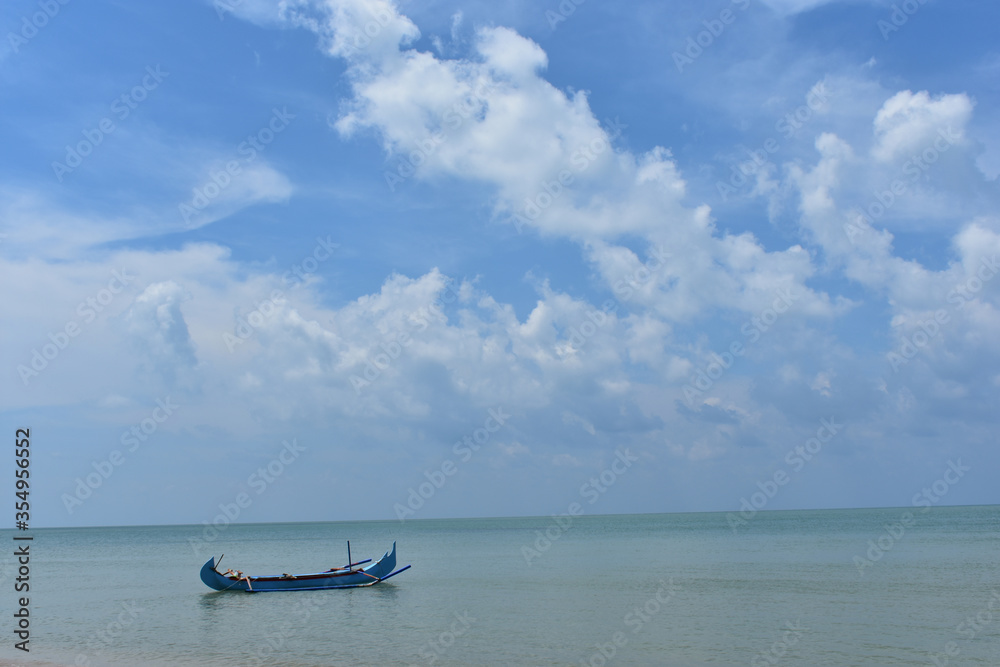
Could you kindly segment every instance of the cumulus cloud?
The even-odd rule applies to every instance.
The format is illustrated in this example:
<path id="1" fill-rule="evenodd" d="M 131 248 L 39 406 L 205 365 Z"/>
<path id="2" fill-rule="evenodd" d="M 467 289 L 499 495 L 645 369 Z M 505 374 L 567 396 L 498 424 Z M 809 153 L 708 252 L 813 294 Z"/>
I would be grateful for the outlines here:
<path id="1" fill-rule="evenodd" d="M 420 179 L 441 175 L 491 184 L 496 189 L 495 214 L 520 230 L 575 239 L 587 247 L 587 254 L 610 288 L 636 269 L 637 257 L 615 241 L 631 233 L 674 256 L 635 292 L 636 304 L 653 309 L 666 321 L 690 319 L 716 307 L 750 313 L 766 307 L 781 289 L 794 291 L 802 313 L 827 317 L 840 307 L 805 284 L 813 273 L 810 255 L 797 245 L 782 251 L 766 251 L 751 234 L 719 233 L 708 206 L 685 206 L 686 185 L 669 150 L 658 146 L 638 155 L 615 147 L 615 140 L 625 129 L 616 120 L 599 121 L 591 110 L 585 90 L 567 94 L 544 80 L 547 57 L 538 44 L 505 27 L 479 28 L 470 56 L 448 60 L 406 46 L 417 36 L 416 28 L 389 3 L 350 3 L 330 5 L 321 34 L 333 37 L 330 53 L 348 60 L 354 94 L 335 126 L 347 136 L 367 129 L 376 132 L 390 157 L 387 179 L 402 178 L 391 166 L 403 164 Z M 383 28 L 366 48 L 346 48 L 361 24 L 372 17 Z"/>
<path id="2" fill-rule="evenodd" d="M 489 184 L 495 189 L 495 214 L 526 231 L 575 239 L 610 297 L 611 312 L 542 284 L 536 306 L 520 322 L 509 306 L 462 284 L 463 299 L 439 308 L 448 282 L 437 270 L 418 277 L 390 276 L 378 293 L 361 297 L 333 313 L 301 304 L 280 304 L 235 356 L 254 360 L 234 384 L 251 394 L 282 385 L 309 386 L 317 406 L 335 403 L 378 414 L 427 414 L 436 399 L 426 386 L 480 405 L 502 398 L 537 407 L 551 403 L 563 388 L 580 401 L 583 387 L 597 396 L 626 395 L 635 388 L 625 363 L 655 369 L 675 391 L 708 357 L 709 345 L 686 343 L 677 331 L 720 314 L 735 316 L 736 325 L 770 309 L 778 298 L 793 302 L 791 319 L 838 318 L 855 306 L 853 300 L 815 290 L 815 257 L 801 242 L 770 251 L 751 233 L 720 232 L 710 207 L 688 204 L 687 185 L 669 149 L 658 146 L 637 154 L 617 147 L 623 124 L 594 116 L 585 91 L 563 92 L 544 79 L 547 57 L 540 45 L 506 27 L 479 28 L 467 56 L 447 59 L 412 48 L 420 30 L 389 1 L 291 2 L 272 12 L 262 4 L 246 3 L 233 11 L 257 23 L 283 23 L 313 30 L 327 53 L 346 60 L 352 92 L 334 126 L 345 137 L 372 131 L 389 156 L 387 174 L 404 162 L 421 178 L 444 176 Z M 847 196 L 867 156 L 833 133 L 822 133 L 814 143 L 820 159 L 812 166 L 792 164 L 786 174 L 800 196 L 801 228 L 850 278 L 903 304 L 941 288 L 945 278 L 893 255 L 891 234 L 872 227 L 860 246 L 843 229 L 856 215 Z M 961 135 L 973 109 L 967 96 L 901 92 L 887 99 L 872 121 L 876 138 L 869 152 L 876 166 L 904 156 L 944 126 Z M 189 370 L 198 364 L 180 305 L 180 287 L 168 281 L 148 286 L 128 315 L 130 336 L 148 341 L 142 355 L 164 375 L 168 359 Z M 273 201 L 292 192 L 288 180 L 263 162 L 216 198 L 214 219 L 244 201 Z M 838 375 L 814 371 L 812 388 L 823 397 L 832 393 Z M 802 11 L 818 3 L 782 3 L 781 11 Z M 220 343 L 205 340 L 196 349 L 217 349 Z M 960 253 L 985 241 L 957 243 Z"/>
<path id="3" fill-rule="evenodd" d="M 150 284 L 134 300 L 132 305 L 122 318 L 123 329 L 133 347 L 138 350 L 147 371 L 153 372 L 161 378 L 168 387 L 178 385 L 190 387 L 194 379 L 192 374 L 197 364 L 197 357 L 180 305 L 189 296 L 180 285 L 172 281 Z"/>
<path id="4" fill-rule="evenodd" d="M 905 89 L 889 98 L 878 112 L 873 123 L 875 142 L 872 148 L 872 154 L 878 161 L 887 162 L 907 157 L 933 146 L 936 140 L 956 143 L 963 140 L 965 126 L 972 115 L 973 103 L 965 94 L 940 95 L 932 98 L 927 91 L 913 92 Z"/>
<path id="5" fill-rule="evenodd" d="M 482 294 L 479 306 L 460 309 L 462 319 L 432 329 L 439 342 L 414 341 L 407 359 L 382 370 L 398 384 L 446 376 L 454 388 L 519 392 L 545 405 L 563 378 L 612 374 L 597 386 L 603 391 L 632 386 L 622 361 L 654 368 L 679 385 L 710 358 L 708 345 L 689 346 L 678 337 L 678 328 L 727 312 L 749 322 L 783 298 L 793 302 L 791 320 L 841 317 L 857 305 L 853 300 L 820 292 L 812 286 L 819 272 L 804 243 L 770 251 L 751 233 L 720 232 L 710 207 L 687 204 L 687 186 L 669 149 L 659 146 L 638 154 L 617 147 L 616 139 L 625 128 L 614 120 L 600 121 L 592 111 L 585 91 L 562 92 L 543 78 L 548 59 L 539 45 L 507 28 L 479 28 L 469 56 L 447 59 L 411 48 L 420 31 L 389 2 L 308 4 L 311 20 L 297 19 L 324 38 L 328 54 L 346 59 L 353 92 L 334 127 L 345 137 L 372 131 L 388 155 L 386 178 L 460 178 L 493 186 L 496 215 L 520 229 L 577 240 L 617 309 L 584 348 L 571 342 L 572 332 L 595 308 L 544 286 L 536 307 L 519 323 L 507 307 Z M 886 168 L 947 129 L 957 145 L 973 110 L 968 96 L 900 92 L 887 99 L 871 121 L 875 137 L 867 155 L 832 132 L 819 133 L 814 144 L 820 158 L 814 165 L 790 164 L 784 184 L 772 183 L 764 196 L 793 189 L 798 195 L 804 241 L 820 247 L 831 267 L 841 267 L 848 277 L 901 304 L 947 279 L 893 253 L 892 234 L 870 225 L 862 245 L 844 231 L 857 216 L 857 194 L 874 175 L 893 175 Z M 302 330 L 301 339 L 328 349 L 298 361 L 301 378 L 328 368 L 358 374 L 391 332 L 407 326 L 383 318 L 364 322 L 384 340 L 362 345 L 348 342 L 353 315 L 376 303 L 388 304 L 393 289 L 408 294 L 406 302 L 426 307 L 434 292 L 417 294 L 422 286 L 434 286 L 439 278 L 432 273 L 418 279 L 391 278 L 377 297 L 354 305 L 334 318 L 338 329 L 322 335 L 314 321 L 287 320 L 285 325 Z M 816 368 L 805 385 L 820 399 L 836 396 L 839 374 Z M 803 11 L 820 3 L 779 3 L 781 12 Z M 377 393 L 383 411 L 404 408 Z M 640 250 L 623 244 L 624 238 L 641 239 Z M 699 457 L 718 450 L 703 442 Z"/>
<path id="6" fill-rule="evenodd" d="M 880 366 L 875 369 L 897 410 L 911 417 L 923 405 L 945 405 L 983 417 L 982 400 L 992 380 L 988 368 L 999 352 L 989 333 L 998 324 L 997 293 L 998 223 L 992 215 L 954 223 L 957 207 L 950 209 L 950 224 L 956 231 L 952 237 L 952 260 L 943 268 L 931 268 L 897 254 L 895 230 L 906 232 L 929 209 L 942 204 L 931 197 L 932 187 L 944 190 L 940 197 L 957 197 L 967 185 L 951 183 L 950 174 L 930 180 L 932 165 L 948 161 L 949 168 L 966 166 L 965 174 L 973 174 L 973 155 L 964 136 L 974 105 L 962 94 L 932 96 L 925 92 L 900 91 L 887 99 L 874 117 L 875 139 L 869 159 L 843 139 L 828 132 L 815 141 L 819 158 L 810 168 L 791 164 L 787 175 L 799 197 L 800 228 L 822 248 L 832 266 L 841 267 L 846 277 L 869 290 L 873 298 L 884 298 L 890 317 Z M 810 388 L 826 395 L 835 389 L 836 377 L 824 372 L 814 378 Z"/>
<path id="7" fill-rule="evenodd" d="M 432 266 L 386 276 L 377 287 L 332 304 L 316 280 L 289 286 L 273 270 L 234 261 L 226 248 L 206 243 L 173 250 L 91 250 L 93 262 L 82 262 L 69 251 L 112 239 L 135 238 L 134 224 L 87 218 L 81 232 L 44 261 L 3 263 L 31 277 L 18 308 L 60 297 L 60 316 L 30 319 L 31 333 L 14 332 L 24 357 L 107 281 L 105 265 L 134 267 L 137 279 L 93 324 L 88 354 L 105 375 L 85 383 L 91 369 L 70 347 L 39 380 L 39 387 L 64 386 L 51 400 L 80 403 L 95 398 L 100 411 L 135 407 L 148 394 L 173 387 L 202 392 L 198 406 L 189 405 L 177 420 L 192 428 L 233 436 L 228 447 L 240 452 L 244 435 L 302 429 L 317 435 L 330 469 L 343 469 L 343 457 L 356 456 L 370 467 L 439 465 L 454 439 L 481 426 L 486 410 L 500 407 L 515 416 L 492 441 L 488 461 L 499 470 L 533 460 L 541 471 L 588 469 L 621 442 L 634 444 L 664 479 L 677 472 L 664 460 L 704 470 L 726 457 L 784 455 L 786 444 L 814 431 L 820 417 L 851 413 L 866 448 L 884 445 L 868 416 L 881 411 L 879 425 L 939 424 L 920 406 L 948 404 L 958 414 L 985 419 L 997 385 L 999 281 L 992 274 L 1000 247 L 1000 223 L 990 214 L 952 220 L 954 239 L 944 265 L 933 267 L 899 253 L 889 221 L 933 200 L 926 170 L 881 218 L 870 214 L 874 188 L 890 188 L 906 158 L 932 144 L 941 127 L 956 134 L 947 159 L 969 160 L 971 98 L 963 94 L 894 93 L 867 108 L 855 134 L 805 126 L 813 152 L 771 171 L 761 197 L 795 196 L 795 228 L 785 236 L 725 215 L 697 202 L 670 148 L 623 149 L 627 121 L 597 118 L 586 92 L 559 90 L 545 79 L 547 56 L 542 46 L 506 27 L 479 28 L 462 57 L 446 58 L 415 49 L 420 30 L 389 1 L 337 2 L 238 3 L 231 13 L 259 24 L 305 27 L 316 34 L 325 53 L 345 60 L 350 91 L 333 126 L 340 137 L 374 137 L 386 154 L 386 178 L 453 179 L 488 186 L 494 216 L 522 232 L 575 242 L 590 271 L 588 297 L 548 280 L 536 281 L 533 301 L 521 312 L 469 279 L 448 276 Z M 192 217 L 192 226 L 203 225 L 248 204 L 287 198 L 294 187 L 276 168 L 258 160 Z M 19 247 L 47 243 L 81 220 L 36 199 L 7 194 L 1 204 L 21 221 L 37 216 L 39 226 L 18 225 L 10 240 Z M 206 170 L 183 184 L 204 191 L 216 163 L 198 158 Z M 774 0 L 772 7 L 791 14 L 823 3 Z M 861 333 L 851 331 L 858 308 L 878 309 L 889 317 L 863 319 Z M 685 401 L 685 389 L 703 376 L 697 401 Z"/>

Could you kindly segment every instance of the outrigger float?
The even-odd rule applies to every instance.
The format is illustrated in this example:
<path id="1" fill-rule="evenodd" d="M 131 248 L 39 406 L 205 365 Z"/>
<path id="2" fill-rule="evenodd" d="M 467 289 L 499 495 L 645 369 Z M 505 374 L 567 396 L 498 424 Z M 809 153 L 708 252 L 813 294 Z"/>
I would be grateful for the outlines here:
<path id="1" fill-rule="evenodd" d="M 348 588 L 370 586 L 380 583 L 410 568 L 411 564 L 394 571 L 396 563 L 396 543 L 376 562 L 363 568 L 356 567 L 372 561 L 369 559 L 351 563 L 350 552 L 350 545 L 348 541 L 348 565 L 341 568 L 333 568 L 324 572 L 305 574 L 284 574 L 277 576 L 254 576 L 246 575 L 241 571 L 228 570 L 221 574 L 217 568 L 224 555 L 217 562 L 214 556 L 205 563 L 200 572 L 201 579 L 210 588 L 221 591 L 238 590 L 249 592 L 267 592 L 301 590 L 315 590 Z"/>

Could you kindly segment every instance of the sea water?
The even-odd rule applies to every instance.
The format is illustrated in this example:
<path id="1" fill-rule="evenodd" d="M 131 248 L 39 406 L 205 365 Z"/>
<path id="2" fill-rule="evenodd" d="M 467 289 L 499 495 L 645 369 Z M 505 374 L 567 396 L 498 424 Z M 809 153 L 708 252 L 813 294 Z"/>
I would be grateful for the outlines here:
<path id="1" fill-rule="evenodd" d="M 1000 665 L 1000 506 L 760 512 L 741 523 L 725 513 L 229 525 L 212 535 L 203 525 L 33 530 L 30 551 L 30 655 L 14 649 L 15 574 L 12 555 L 0 562 L 0 594 L 7 621 L 0 657 L 24 663 L 30 659 L 68 665 L 278 665 L 294 667 L 337 665 L 886 665 Z M 211 591 L 198 578 L 199 569 L 209 557 L 226 553 L 222 566 L 256 575 L 320 571 L 347 563 L 347 539 L 355 560 L 379 557 L 396 540 L 398 567 L 412 563 L 413 568 L 378 586 L 346 590 L 255 594 Z M 2 534 L 13 554 L 15 530 Z"/>

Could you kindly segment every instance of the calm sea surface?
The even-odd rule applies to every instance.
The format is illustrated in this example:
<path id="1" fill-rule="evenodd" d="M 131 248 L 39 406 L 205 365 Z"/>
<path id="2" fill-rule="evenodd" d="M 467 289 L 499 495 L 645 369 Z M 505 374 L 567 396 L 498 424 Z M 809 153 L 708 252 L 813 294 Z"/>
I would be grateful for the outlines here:
<path id="1" fill-rule="evenodd" d="M 13 574 L 10 556 L 3 566 L 0 600 L 5 618 L 0 657 L 85 665 L 279 665 L 291 667 L 338 665 L 933 665 L 1000 665 L 1000 506 L 901 509 L 762 512 L 734 532 L 723 513 L 577 517 L 561 528 L 550 518 L 531 518 L 232 525 L 197 553 L 188 538 L 202 537 L 202 527 L 182 526 L 34 530 L 31 546 L 31 653 L 27 656 L 12 646 Z M 255 574 L 316 571 L 345 564 L 348 538 L 355 558 L 378 557 L 397 540 L 398 567 L 411 562 L 413 568 L 381 586 L 351 590 L 260 594 L 212 592 L 200 582 L 198 571 L 208 557 L 225 553 L 223 565 Z M 12 553 L 14 530 L 1 533 Z"/>

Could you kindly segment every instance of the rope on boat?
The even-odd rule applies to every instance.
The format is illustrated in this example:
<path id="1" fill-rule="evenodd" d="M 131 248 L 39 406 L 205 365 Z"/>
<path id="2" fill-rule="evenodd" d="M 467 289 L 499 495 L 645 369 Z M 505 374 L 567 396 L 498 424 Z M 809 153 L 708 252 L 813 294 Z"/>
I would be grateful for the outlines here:
<path id="1" fill-rule="evenodd" d="M 239 578 L 237 579 L 237 583 L 241 581 L 245 580 L 247 584 L 249 592 L 253 592 L 250 575 L 243 575 L 242 571 L 237 571 Z"/>

